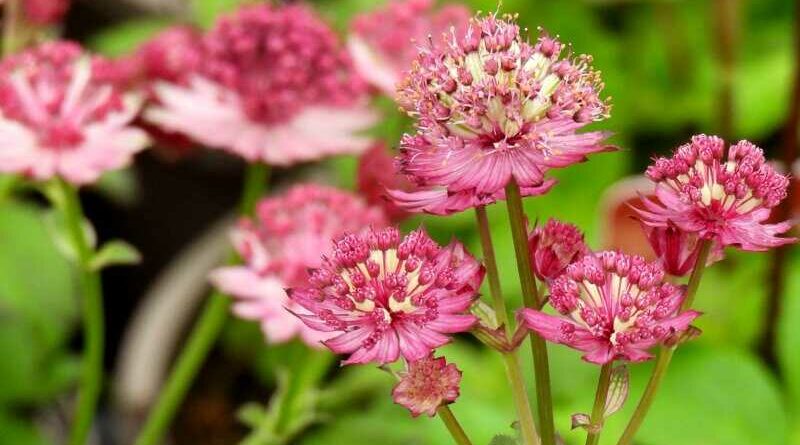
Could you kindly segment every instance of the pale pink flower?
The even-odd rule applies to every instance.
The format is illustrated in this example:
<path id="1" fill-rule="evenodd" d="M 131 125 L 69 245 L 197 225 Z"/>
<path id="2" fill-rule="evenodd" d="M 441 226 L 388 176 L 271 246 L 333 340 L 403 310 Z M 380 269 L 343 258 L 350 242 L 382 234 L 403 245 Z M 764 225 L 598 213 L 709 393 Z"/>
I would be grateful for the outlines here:
<path id="1" fill-rule="evenodd" d="M 332 239 L 346 232 L 359 230 L 370 225 L 383 226 L 386 222 L 380 209 L 366 205 L 360 198 L 347 192 L 320 185 L 306 184 L 293 187 L 281 195 L 263 199 L 257 206 L 255 218 L 242 220 L 233 235 L 233 245 L 245 264 L 238 266 L 221 267 L 212 272 L 211 280 L 219 289 L 235 298 L 234 313 L 245 319 L 259 321 L 267 340 L 272 343 L 282 343 L 298 336 L 309 346 L 320 347 L 320 341 L 330 337 L 328 333 L 317 331 L 308 327 L 288 311 L 302 312 L 302 308 L 288 300 L 284 288 L 308 285 L 307 269 L 321 266 L 320 253 L 332 248 Z"/>
<path id="2" fill-rule="evenodd" d="M 353 21 L 347 43 L 356 68 L 362 77 L 384 93 L 394 98 L 396 91 L 396 85 L 406 71 L 411 68 L 412 62 L 417 55 L 417 46 L 432 37 L 436 38 L 432 44 L 437 44 L 441 35 L 453 28 L 460 30 L 465 29 L 471 15 L 470 11 L 462 5 L 444 5 L 440 8 L 435 8 L 435 0 L 392 0 L 384 6 L 373 11 L 358 15 Z"/>
<path id="3" fill-rule="evenodd" d="M 70 6 L 70 0 L 22 0 L 22 7 L 25 18 L 30 23 L 41 26 L 57 24 L 61 21 L 68 10 Z"/>
<path id="4" fill-rule="evenodd" d="M 400 381 L 393 389 L 392 394 L 394 402 L 408 409 L 414 418 L 424 413 L 433 417 L 440 406 L 454 402 L 460 396 L 460 385 L 462 374 L 455 364 L 446 362 L 444 357 L 435 358 L 432 354 L 422 359 L 407 363 L 406 371 L 401 373 Z"/>
<path id="5" fill-rule="evenodd" d="M 551 342 L 563 344 L 583 352 L 583 359 L 594 364 L 605 364 L 615 360 L 638 362 L 653 358 L 647 350 L 686 330 L 699 313 L 691 310 L 677 313 L 685 296 L 683 288 L 664 282 L 664 271 L 658 263 L 648 263 L 643 258 L 612 251 L 605 251 L 595 254 L 589 254 L 567 267 L 566 272 L 550 283 L 549 304 L 560 314 L 555 316 L 531 309 L 522 309 L 520 317 L 527 327 Z"/>
<path id="6" fill-rule="evenodd" d="M 354 74 L 348 54 L 339 45 L 333 32 L 307 7 L 296 5 L 274 6 L 265 3 L 243 7 L 233 14 L 223 17 L 204 38 L 202 64 L 181 83 L 161 82 L 153 87 L 159 104 L 146 110 L 145 118 L 167 130 L 184 134 L 204 145 L 229 151 L 252 162 L 259 161 L 274 165 L 285 166 L 337 154 L 359 153 L 369 147 L 370 139 L 358 134 L 376 123 L 377 115 L 368 107 L 365 84 Z"/>
<path id="7" fill-rule="evenodd" d="M 528 240 L 530 250 L 532 267 L 535 274 L 540 280 L 549 281 L 561 275 L 568 265 L 589 253 L 589 249 L 584 240 L 584 235 L 576 226 L 553 219 L 549 219 L 546 224 L 536 227 L 529 233 Z"/>
<path id="8" fill-rule="evenodd" d="M 477 319 L 466 311 L 476 298 L 484 273 L 482 266 L 456 241 L 442 248 L 419 229 L 402 238 L 395 227 L 358 234 L 349 234 L 338 239 L 332 254 L 324 259 L 323 266 L 312 273 L 309 287 L 292 289 L 289 296 L 295 303 L 310 311 L 312 315 L 298 314 L 301 319 L 314 329 L 339 334 L 324 343 L 337 354 L 351 354 L 342 364 L 375 362 L 381 364 L 393 362 L 402 357 L 411 362 L 426 357 L 436 348 L 450 342 L 450 334 L 469 330 Z"/>
<path id="9" fill-rule="evenodd" d="M 446 190 L 446 198 L 474 195 L 476 202 L 493 201 L 513 179 L 525 194 L 539 194 L 547 191 L 545 175 L 548 169 L 567 166 L 585 160 L 588 154 L 613 149 L 602 142 L 609 134 L 598 131 L 579 133 L 585 125 L 608 117 L 608 106 L 599 95 L 603 86 L 599 74 L 590 67 L 590 56 L 561 57 L 564 44 L 544 33 L 533 46 L 521 37 L 519 27 L 508 18 L 502 19 L 490 15 L 473 19 L 461 38 L 453 35 L 443 37 L 442 44 L 423 46 L 408 75 L 400 85 L 398 100 L 411 116 L 417 118 L 417 135 L 404 137 L 400 146 L 399 168 L 419 187 L 426 198 L 430 190 Z M 400 207 L 425 210 L 413 194 L 408 196 L 392 194 Z"/>
<path id="10" fill-rule="evenodd" d="M 671 158 L 659 158 L 647 169 L 647 176 L 656 184 L 655 193 L 657 199 L 643 199 L 643 207 L 637 210 L 642 222 L 652 227 L 668 227 L 671 223 L 680 230 L 714 242 L 721 247 L 732 245 L 744 250 L 759 251 L 794 242 L 795 238 L 782 238 L 775 236 L 790 230 L 791 223 L 766 224 L 772 209 L 787 197 L 788 178 L 778 173 L 765 161 L 762 150 L 748 141 L 741 141 L 726 150 L 724 140 L 714 136 L 699 135 L 693 137 L 691 142 L 679 147 Z"/>
<path id="11" fill-rule="evenodd" d="M 700 239 L 696 233 L 683 232 L 670 222 L 667 227 L 654 227 L 642 223 L 642 227 L 655 254 L 664 268 L 667 274 L 678 277 L 687 275 L 694 269 L 700 249 Z M 706 262 L 707 266 L 724 258 L 723 248 L 718 244 L 714 242 Z"/>
<path id="12" fill-rule="evenodd" d="M 357 187 L 360 194 L 364 196 L 368 203 L 382 208 L 391 221 L 399 222 L 409 216 L 408 212 L 397 207 L 386 195 L 386 188 L 405 190 L 413 187 L 404 176 L 397 173 L 394 168 L 394 160 L 386 146 L 382 143 L 376 143 L 359 157 L 357 176 Z"/>
<path id="13" fill-rule="evenodd" d="M 136 95 L 123 92 L 111 82 L 97 77 L 104 59 L 86 55 L 78 44 L 63 41 L 47 43 L 5 59 L 0 66 L 0 146 L 0 172 L 22 174 L 36 180 L 45 180 L 57 176 L 76 185 L 91 183 L 106 171 L 120 168 L 129 164 L 134 154 L 146 147 L 148 140 L 144 132 L 130 125 L 138 111 L 140 102 Z"/>

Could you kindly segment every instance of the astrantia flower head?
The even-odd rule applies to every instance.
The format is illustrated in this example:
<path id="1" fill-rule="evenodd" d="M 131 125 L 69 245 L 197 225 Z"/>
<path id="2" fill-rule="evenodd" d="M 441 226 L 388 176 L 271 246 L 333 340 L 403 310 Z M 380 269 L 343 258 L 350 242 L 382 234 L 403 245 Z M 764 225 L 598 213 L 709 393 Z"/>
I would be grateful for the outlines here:
<path id="1" fill-rule="evenodd" d="M 560 314 L 555 316 L 531 309 L 522 309 L 520 317 L 528 327 L 549 341 L 566 345 L 584 352 L 583 359 L 591 363 L 605 364 L 615 360 L 637 362 L 653 358 L 648 349 L 671 338 L 677 333 L 684 331 L 699 314 L 693 310 L 677 313 L 684 298 L 683 289 L 663 281 L 664 271 L 658 263 L 648 263 L 643 258 L 610 251 L 590 254 L 570 265 L 564 273 L 550 284 L 549 304 Z"/>
<path id="2" fill-rule="evenodd" d="M 476 298 L 484 273 L 482 266 L 456 241 L 442 248 L 420 228 L 402 238 L 396 228 L 387 228 L 360 234 L 348 234 L 337 240 L 332 254 L 325 258 L 323 266 L 312 273 L 310 287 L 291 290 L 290 299 L 312 313 L 297 315 L 311 327 L 326 332 L 335 332 L 340 334 L 324 343 L 338 354 L 351 354 L 342 364 L 375 362 L 382 364 L 394 362 L 401 356 L 409 361 L 416 361 L 428 356 L 432 350 L 448 342 L 451 334 L 469 330 L 476 321 L 475 316 L 465 313 Z"/>
<path id="3" fill-rule="evenodd" d="M 26 20 L 35 25 L 51 25 L 60 22 L 63 18 L 70 6 L 70 0 L 22 0 L 22 7 L 24 14 Z"/>
<path id="4" fill-rule="evenodd" d="M 339 45 L 335 35 L 309 8 L 297 5 L 273 6 L 265 3 L 241 7 L 237 12 L 222 18 L 204 38 L 202 63 L 183 85 L 162 82 L 155 89 L 160 105 L 149 110 L 145 117 L 166 129 L 184 134 L 207 146 L 228 150 L 250 161 L 261 161 L 276 165 L 288 165 L 334 154 L 359 152 L 367 148 L 369 140 L 356 134 L 372 125 L 377 119 L 365 102 L 365 84 L 354 74 L 348 54 Z"/>
<path id="5" fill-rule="evenodd" d="M 128 164 L 134 154 L 144 148 L 148 141 L 144 132 L 129 125 L 139 110 L 139 101 L 135 96 L 126 94 L 109 81 L 98 76 L 104 63 L 102 59 L 85 54 L 79 45 L 69 42 L 52 42 L 4 59 L 0 65 L 0 137 L 3 147 L 0 151 L 0 172 L 23 174 L 37 180 L 44 180 L 57 176 L 77 185 L 94 182 L 105 171 L 120 168 Z"/>
<path id="6" fill-rule="evenodd" d="M 443 405 L 454 402 L 460 394 L 461 371 L 452 363 L 448 364 L 444 357 L 435 358 L 431 355 L 422 359 L 408 363 L 406 372 L 401 373 L 401 379 L 392 392 L 394 402 L 407 408 L 415 418 L 424 413 L 431 417 L 435 415 L 438 408 Z"/>
<path id="7" fill-rule="evenodd" d="M 436 37 L 432 44 L 437 45 L 440 41 L 439 36 L 453 28 L 463 32 L 471 15 L 468 9 L 460 5 L 445 5 L 437 9 L 434 0 L 392 0 L 385 6 L 374 11 L 357 16 L 352 23 L 348 46 L 356 67 L 363 78 L 390 96 L 394 97 L 397 83 L 411 66 L 412 62 L 417 55 L 417 46 L 431 37 Z"/>
<path id="8" fill-rule="evenodd" d="M 181 25 L 171 27 L 161 32 L 146 42 L 137 50 L 136 55 L 143 76 L 147 81 L 152 82 L 159 80 L 177 83 L 186 82 L 188 77 L 198 69 L 202 60 L 202 35 L 200 31 L 192 26 Z"/>
<path id="9" fill-rule="evenodd" d="M 242 220 L 233 235 L 234 246 L 245 264 L 241 266 L 222 267 L 212 272 L 211 280 L 220 289 L 237 299 L 232 311 L 243 318 L 259 321 L 268 341 L 275 343 L 285 342 L 298 335 L 310 346 L 320 346 L 319 341 L 330 336 L 308 327 L 286 310 L 301 311 L 303 310 L 289 301 L 284 289 L 289 287 L 304 286 L 308 283 L 307 269 L 320 267 L 320 253 L 328 250 L 332 245 L 332 239 L 346 232 L 357 231 L 369 226 L 382 227 L 386 222 L 380 209 L 368 206 L 358 197 L 350 193 L 324 186 L 308 184 L 295 186 L 281 195 L 264 199 L 257 206 L 255 218 Z"/>
<path id="10" fill-rule="evenodd" d="M 549 219 L 546 224 L 536 227 L 529 235 L 528 240 L 530 248 L 532 266 L 535 274 L 540 280 L 549 281 L 561 275 L 568 265 L 585 255 L 589 250 L 584 241 L 584 235 L 576 226 L 553 219 Z"/>
<path id="11" fill-rule="evenodd" d="M 700 249 L 700 238 L 694 233 L 684 232 L 671 223 L 666 227 L 653 227 L 642 223 L 642 227 L 655 254 L 664 268 L 666 273 L 673 276 L 684 276 L 691 272 L 695 266 Z M 705 265 L 709 265 L 724 258 L 723 248 L 714 242 Z"/>
<path id="12" fill-rule="evenodd" d="M 793 242 L 793 238 L 782 238 L 775 236 L 789 230 L 790 223 L 765 224 L 773 207 L 777 206 L 787 195 L 788 179 L 774 170 L 765 160 L 761 149 L 746 141 L 742 141 L 726 149 L 724 140 L 713 136 L 699 135 L 693 137 L 691 142 L 678 148 L 671 158 L 659 158 L 647 169 L 647 175 L 656 185 L 656 200 L 643 199 L 643 209 L 636 209 L 644 224 L 656 227 L 666 227 L 670 224 L 685 232 L 698 235 L 701 239 L 713 241 L 721 246 L 733 245 L 745 250 L 760 251 Z"/>
<path id="13" fill-rule="evenodd" d="M 368 203 L 381 207 L 391 221 L 400 221 L 409 216 L 408 212 L 399 208 L 387 198 L 386 188 L 403 190 L 413 187 L 404 176 L 395 172 L 393 158 L 384 143 L 376 143 L 359 157 L 357 175 L 357 185 L 359 193 L 364 196 Z"/>
<path id="14" fill-rule="evenodd" d="M 399 87 L 399 101 L 417 121 L 417 135 L 404 137 L 401 143 L 400 169 L 420 186 L 445 188 L 448 196 L 467 192 L 478 200 L 493 198 L 513 179 L 527 193 L 541 193 L 547 169 L 563 167 L 585 160 L 586 155 L 610 149 L 602 143 L 608 134 L 604 132 L 577 132 L 590 122 L 606 119 L 609 105 L 599 96 L 603 86 L 598 73 L 591 68 L 589 56 L 562 56 L 564 45 L 544 32 L 533 46 L 521 37 L 519 28 L 510 17 L 499 18 L 491 15 L 473 19 L 462 37 L 445 36 L 441 45 L 423 47 L 410 72 Z M 412 197 L 394 197 L 402 204 L 414 205 Z"/>

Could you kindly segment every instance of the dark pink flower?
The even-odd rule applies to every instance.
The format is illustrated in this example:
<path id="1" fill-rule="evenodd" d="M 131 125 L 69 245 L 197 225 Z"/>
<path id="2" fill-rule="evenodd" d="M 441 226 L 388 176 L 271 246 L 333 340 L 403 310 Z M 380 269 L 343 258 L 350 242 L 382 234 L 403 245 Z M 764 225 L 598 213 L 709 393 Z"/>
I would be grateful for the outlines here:
<path id="1" fill-rule="evenodd" d="M 44 26 L 60 23 L 70 6 L 70 0 L 22 0 L 22 7 L 26 20 L 36 25 Z"/>
<path id="2" fill-rule="evenodd" d="M 144 132 L 130 125 L 140 107 L 140 97 L 124 92 L 103 76 L 104 59 L 84 53 L 78 44 L 61 41 L 47 43 L 4 59 L 0 65 L 0 137 L 3 147 L 0 151 L 0 171 L 25 175 L 37 180 L 45 180 L 57 176 L 71 183 L 78 185 L 94 182 L 106 171 L 120 168 L 129 164 L 134 154 L 146 147 L 148 140 Z"/>
<path id="3" fill-rule="evenodd" d="M 412 416 L 416 417 L 423 413 L 433 417 L 440 406 L 453 402 L 459 397 L 462 374 L 455 364 L 448 364 L 444 357 L 435 358 L 431 355 L 422 359 L 408 363 L 406 372 L 401 373 L 401 379 L 392 392 L 394 402 L 405 407 L 411 412 Z"/>
<path id="4" fill-rule="evenodd" d="M 435 0 L 393 0 L 384 6 L 373 11 L 356 16 L 352 24 L 348 43 L 348 47 L 356 68 L 364 79 L 390 96 L 394 97 L 397 83 L 406 71 L 411 68 L 412 62 L 417 55 L 417 46 L 432 36 L 437 37 L 454 27 L 459 30 L 465 29 L 471 15 L 470 11 L 464 6 L 451 4 L 435 9 Z M 438 37 L 433 44 L 440 42 Z"/>
<path id="5" fill-rule="evenodd" d="M 532 266 L 535 274 L 540 280 L 549 281 L 561 275 L 568 265 L 584 256 L 589 250 L 585 243 L 583 234 L 576 226 L 553 219 L 549 219 L 545 225 L 535 227 L 529 234 L 528 239 L 530 249 Z"/>
<path id="6" fill-rule="evenodd" d="M 639 256 L 632 256 L 612 251 L 605 251 L 595 254 L 589 254 L 567 267 L 566 272 L 550 283 L 549 304 L 560 314 L 555 316 L 531 309 L 524 309 L 519 313 L 526 326 L 551 342 L 563 344 L 583 352 L 583 359 L 594 364 L 605 364 L 615 360 L 638 362 L 653 358 L 648 349 L 671 338 L 677 333 L 686 330 L 699 313 L 690 310 L 678 313 L 685 294 L 683 289 L 663 281 L 664 271 L 658 263 L 649 263 Z"/>
<path id="7" fill-rule="evenodd" d="M 398 100 L 410 115 L 417 118 L 417 135 L 403 137 L 400 147 L 399 167 L 426 195 L 430 189 L 446 191 L 446 197 L 472 195 L 478 202 L 500 199 L 498 195 L 512 179 L 528 194 L 542 194 L 547 188 L 545 175 L 548 169 L 566 166 L 586 160 L 586 155 L 611 149 L 602 142 L 609 134 L 597 131 L 578 133 L 585 125 L 608 117 L 608 106 L 599 95 L 603 85 L 598 73 L 590 67 L 590 56 L 560 57 L 565 45 L 544 33 L 533 46 L 521 37 L 519 28 L 514 22 L 491 15 L 473 19 L 462 37 L 445 36 L 439 46 L 423 46 L 408 75 L 400 85 Z M 393 197 L 401 207 L 425 210 L 413 195 Z"/>
<path id="8" fill-rule="evenodd" d="M 219 268 L 212 272 L 211 279 L 215 286 L 237 299 L 232 310 L 240 317 L 259 321 L 268 341 L 275 343 L 285 342 L 299 335 L 310 346 L 320 346 L 320 341 L 331 337 L 326 333 L 309 328 L 286 309 L 299 312 L 303 309 L 289 301 L 284 288 L 306 286 L 308 282 L 307 269 L 321 266 L 320 252 L 328 251 L 332 246 L 331 240 L 335 237 L 370 226 L 382 227 L 387 223 L 380 209 L 366 205 L 362 199 L 350 193 L 326 186 L 307 184 L 295 186 L 280 195 L 263 199 L 257 206 L 255 218 L 242 220 L 233 235 L 233 244 L 245 264 Z"/>
<path id="9" fill-rule="evenodd" d="M 670 224 L 666 227 L 655 227 L 645 224 L 641 225 L 652 248 L 667 274 L 675 276 L 684 276 L 691 272 L 696 264 L 700 246 L 700 240 L 696 233 L 687 233 Z M 723 259 L 724 255 L 722 247 L 715 243 L 706 262 L 706 266 Z"/>
<path id="10" fill-rule="evenodd" d="M 381 207 L 392 221 L 398 222 L 409 216 L 408 212 L 397 207 L 392 201 L 387 198 L 386 188 L 403 190 L 413 187 L 406 178 L 395 171 L 393 158 L 384 143 L 376 143 L 359 158 L 357 177 L 357 189 L 366 199 L 368 203 Z"/>
<path id="11" fill-rule="evenodd" d="M 203 57 L 202 34 L 200 30 L 188 25 L 179 25 L 168 28 L 159 33 L 139 47 L 135 55 L 140 65 L 141 73 L 145 80 L 149 82 L 162 81 L 177 83 L 185 82 L 199 67 Z"/>
<path id="12" fill-rule="evenodd" d="M 484 273 L 482 266 L 456 241 L 442 248 L 419 229 L 402 238 L 395 227 L 358 234 L 349 234 L 337 239 L 332 255 L 324 259 L 323 266 L 312 273 L 311 287 L 292 289 L 289 298 L 313 314 L 298 316 L 312 328 L 326 332 L 335 332 L 340 334 L 324 343 L 337 354 L 351 354 L 342 364 L 375 362 L 381 364 L 393 362 L 402 357 L 411 362 L 428 356 L 432 350 L 449 342 L 451 334 L 469 330 L 477 319 L 466 311 L 476 298 Z"/>
<path id="13" fill-rule="evenodd" d="M 765 161 L 762 150 L 748 141 L 741 141 L 726 150 L 724 140 L 714 136 L 699 135 L 693 137 L 691 142 L 678 148 L 671 158 L 659 158 L 647 169 L 647 175 L 656 185 L 655 191 L 657 199 L 643 199 L 643 207 L 637 210 L 642 222 L 652 227 L 668 227 L 671 223 L 680 230 L 714 242 L 721 246 L 736 246 L 744 250 L 759 251 L 794 242 L 795 238 L 781 238 L 776 236 L 789 230 L 791 226 L 788 222 L 766 224 L 772 208 L 776 206 L 787 196 L 788 178 L 778 173 Z"/>
<path id="14" fill-rule="evenodd" d="M 226 150 L 249 160 L 284 166 L 337 154 L 360 153 L 370 145 L 370 138 L 357 134 L 375 124 L 378 115 L 368 107 L 365 84 L 354 72 L 348 54 L 339 44 L 333 31 L 307 7 L 298 5 L 274 6 L 264 3 L 242 7 L 233 14 L 223 17 L 202 40 L 202 64 L 181 83 L 160 82 L 153 88 L 159 104 L 147 110 L 145 118 L 167 130 L 184 134 L 207 146 Z"/>

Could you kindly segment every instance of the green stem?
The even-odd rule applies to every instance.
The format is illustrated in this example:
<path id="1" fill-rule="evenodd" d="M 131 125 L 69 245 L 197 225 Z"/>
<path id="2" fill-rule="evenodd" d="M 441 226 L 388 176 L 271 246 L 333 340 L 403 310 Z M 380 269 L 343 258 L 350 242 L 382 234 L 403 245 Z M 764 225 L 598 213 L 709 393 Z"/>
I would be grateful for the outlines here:
<path id="1" fill-rule="evenodd" d="M 604 420 L 605 408 L 609 388 L 611 380 L 613 361 L 602 366 L 598 382 L 593 409 L 591 416 L 591 428 L 596 428 L 596 430 L 590 429 L 587 435 L 586 445 L 597 445 L 601 433 Z"/>
<path id="2" fill-rule="evenodd" d="M 506 327 L 506 336 L 512 335 L 512 329 L 510 325 L 502 292 L 492 239 L 486 211 L 484 206 L 479 206 L 475 209 L 486 270 L 495 311 L 499 322 Z M 530 445 L 534 445 L 539 442 L 527 392 L 523 379 L 520 364 L 516 351 L 503 354 L 507 376 L 512 390 L 512 394 L 519 420 L 524 443 Z"/>
<path id="3" fill-rule="evenodd" d="M 630 445 L 649 411 L 658 390 L 665 376 L 676 347 L 662 347 L 659 352 L 654 369 L 643 394 L 626 428 L 617 445 Z M 690 308 L 692 304 L 706 265 L 712 242 L 703 239 L 696 263 L 687 285 L 686 295 L 680 309 L 681 312 Z"/>
<path id="4" fill-rule="evenodd" d="M 519 186 L 512 180 L 506 187 L 506 195 L 508 212 L 523 297 L 525 308 L 540 309 L 541 303 L 531 264 L 525 218 Z M 555 437 L 548 355 L 544 339 L 531 331 L 530 336 L 536 382 L 537 401 L 542 445 L 555 445 Z"/>
<path id="5" fill-rule="evenodd" d="M 17 43 L 20 14 L 20 0 L 6 0 L 4 11 L 2 53 L 4 57 L 11 55 L 16 51 Z"/>
<path id="6" fill-rule="evenodd" d="M 135 445 L 154 445 L 158 443 L 176 414 L 177 409 L 184 399 L 195 377 L 220 333 L 227 319 L 230 299 L 220 291 L 214 291 L 203 307 L 200 317 L 193 327 L 186 344 L 180 353 L 172 370 L 159 396 L 135 442 Z M 240 208 L 243 214 L 251 214 L 258 199 L 267 187 L 269 168 L 262 164 L 249 164 L 246 171 Z M 236 263 L 234 255 L 233 260 L 228 263 Z"/>
<path id="7" fill-rule="evenodd" d="M 102 384 L 103 370 L 104 326 L 102 291 L 99 273 L 90 267 L 93 251 L 84 229 L 84 217 L 77 189 L 59 179 L 58 185 L 63 199 L 61 204 L 64 219 L 70 240 L 77 255 L 77 264 L 78 280 L 82 296 L 83 326 L 83 335 L 84 347 L 80 385 L 76 412 L 70 435 L 69 445 L 83 445 L 86 441 L 91 428 Z"/>
<path id="8" fill-rule="evenodd" d="M 450 409 L 447 405 L 442 405 L 436 410 L 439 417 L 443 422 L 447 428 L 457 445 L 472 445 L 472 443 L 466 434 L 458 421 Z"/>

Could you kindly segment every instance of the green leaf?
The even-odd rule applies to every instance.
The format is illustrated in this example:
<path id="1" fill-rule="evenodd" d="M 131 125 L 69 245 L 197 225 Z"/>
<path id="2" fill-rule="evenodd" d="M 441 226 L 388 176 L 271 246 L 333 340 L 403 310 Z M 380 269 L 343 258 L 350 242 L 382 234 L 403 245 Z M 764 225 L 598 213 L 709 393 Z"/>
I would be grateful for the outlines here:
<path id="1" fill-rule="evenodd" d="M 518 441 L 514 437 L 502 434 L 498 434 L 492 438 L 488 445 L 518 445 Z"/>
<path id="2" fill-rule="evenodd" d="M 95 271 L 103 269 L 110 266 L 121 265 L 131 265 L 141 263 L 141 255 L 136 248 L 126 242 L 119 240 L 113 240 L 106 243 L 95 253 L 90 262 L 90 268 Z"/>
<path id="3" fill-rule="evenodd" d="M 134 51 L 137 47 L 160 31 L 172 24 L 172 21 L 161 18 L 136 18 L 105 29 L 92 37 L 87 44 L 88 47 L 98 52 L 108 56 L 118 57 Z"/>
<path id="4" fill-rule="evenodd" d="M 779 362 L 782 372 L 785 377 L 788 391 L 787 400 L 791 403 L 790 407 L 797 426 L 797 435 L 800 440 L 800 275 L 796 272 L 800 266 L 800 258 L 795 254 L 785 266 L 789 272 L 787 281 L 787 285 L 784 291 L 784 299 L 780 317 L 778 321 L 777 348 Z"/>
<path id="5" fill-rule="evenodd" d="M 225 13 L 235 10 L 238 6 L 247 2 L 249 0 L 190 0 L 190 9 L 193 21 L 202 27 L 206 28 L 211 27 L 217 17 Z"/>

